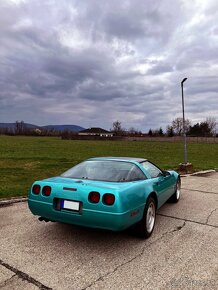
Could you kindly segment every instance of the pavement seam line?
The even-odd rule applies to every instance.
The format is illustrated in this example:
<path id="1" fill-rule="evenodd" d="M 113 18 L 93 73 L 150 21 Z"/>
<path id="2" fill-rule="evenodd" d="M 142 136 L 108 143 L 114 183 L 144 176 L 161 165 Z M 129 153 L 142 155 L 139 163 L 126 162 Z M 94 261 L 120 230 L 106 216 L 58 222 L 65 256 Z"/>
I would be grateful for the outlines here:
<path id="1" fill-rule="evenodd" d="M 146 249 L 160 240 L 167 235 L 178 231 L 181 231 L 182 229 L 186 224 L 185 220 L 184 222 L 181 226 L 177 226 L 175 229 L 165 232 L 158 238 L 152 242 L 148 243 L 148 245 L 142 248 L 142 249 L 139 254 L 138 254 L 132 258 L 127 261 L 126 261 L 122 263 L 116 267 L 111 271 L 104 274 L 90 284 L 84 288 L 80 289 L 82 290 L 85 290 L 91 287 L 97 283 L 97 282 L 102 280 L 103 281 L 105 277 L 106 277 L 114 273 L 119 269 L 124 266 L 130 263 L 139 257 L 143 255 Z"/>
<path id="2" fill-rule="evenodd" d="M 11 277 L 17 276 L 23 280 L 24 280 L 32 284 L 33 284 L 39 288 L 39 289 L 44 290 L 51 290 L 53 289 L 44 285 L 40 282 L 35 279 L 29 275 L 15 268 L 4 262 L 0 259 L 0 265 L 4 266 L 6 268 L 15 273 L 16 274 Z"/>
<path id="3" fill-rule="evenodd" d="M 199 222 L 183 218 L 171 216 L 169 215 L 158 213 L 156 214 L 160 216 L 176 219 L 178 220 L 182 220 L 186 222 L 189 222 L 198 224 L 211 227 L 216 228 L 218 228 L 218 226 L 204 223 L 203 222 Z"/>
<path id="4" fill-rule="evenodd" d="M 215 209 L 211 211 L 206 220 L 206 223 L 207 225 L 211 216 L 218 208 L 215 208 Z"/>
<path id="5" fill-rule="evenodd" d="M 217 192 L 211 192 L 199 190 L 185 188 L 181 187 L 183 188 L 180 188 L 188 191 L 192 191 L 199 192 L 207 194 L 216 194 L 214 195 L 218 194 Z"/>

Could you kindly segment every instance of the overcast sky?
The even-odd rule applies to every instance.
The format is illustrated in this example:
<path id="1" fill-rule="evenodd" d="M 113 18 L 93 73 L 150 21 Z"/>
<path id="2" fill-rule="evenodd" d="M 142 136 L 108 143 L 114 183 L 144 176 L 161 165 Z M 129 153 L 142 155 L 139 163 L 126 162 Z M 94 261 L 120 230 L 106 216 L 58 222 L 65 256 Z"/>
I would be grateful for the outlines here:
<path id="1" fill-rule="evenodd" d="M 165 128 L 174 118 L 182 116 L 181 95 L 181 82 L 184 77 L 188 78 L 184 85 L 186 117 L 192 120 L 193 124 L 212 116 L 218 120 L 218 0 L 205 0 L 185 1 L 165 0 L 161 1 L 149 0 L 107 0 L 0 0 L 0 122 L 12 122 L 19 120 L 39 125 L 56 124 L 74 124 L 86 127 L 101 127 L 110 130 L 114 121 L 119 120 L 125 128 L 135 127 L 145 132 L 150 128 Z"/>

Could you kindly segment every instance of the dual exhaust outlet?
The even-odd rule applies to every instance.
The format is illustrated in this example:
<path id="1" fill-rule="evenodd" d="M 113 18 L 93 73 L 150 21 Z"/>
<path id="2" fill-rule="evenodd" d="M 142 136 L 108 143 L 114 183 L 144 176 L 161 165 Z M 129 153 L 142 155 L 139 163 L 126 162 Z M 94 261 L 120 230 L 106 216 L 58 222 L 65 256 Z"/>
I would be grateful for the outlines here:
<path id="1" fill-rule="evenodd" d="M 38 220 L 41 221 L 50 222 L 48 221 L 55 222 L 53 221 L 43 217 L 39 217 Z"/>

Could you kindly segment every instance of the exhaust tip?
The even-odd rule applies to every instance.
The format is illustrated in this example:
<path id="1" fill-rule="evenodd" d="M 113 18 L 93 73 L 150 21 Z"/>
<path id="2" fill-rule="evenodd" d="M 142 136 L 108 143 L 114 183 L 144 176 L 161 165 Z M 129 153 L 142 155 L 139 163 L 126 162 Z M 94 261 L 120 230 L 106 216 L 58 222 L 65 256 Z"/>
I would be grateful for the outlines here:
<path id="1" fill-rule="evenodd" d="M 43 217 L 39 217 L 38 220 L 41 221 L 49 222 L 49 220 L 48 219 Z"/>

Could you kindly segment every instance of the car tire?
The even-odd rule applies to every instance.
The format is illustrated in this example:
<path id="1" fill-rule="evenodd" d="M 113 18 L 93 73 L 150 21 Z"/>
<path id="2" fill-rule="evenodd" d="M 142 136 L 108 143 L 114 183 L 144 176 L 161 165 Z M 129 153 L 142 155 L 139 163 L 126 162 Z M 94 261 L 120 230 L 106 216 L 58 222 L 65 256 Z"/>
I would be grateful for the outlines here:
<path id="1" fill-rule="evenodd" d="M 179 177 L 176 184 L 176 188 L 174 194 L 170 197 L 169 201 L 173 203 L 177 203 L 179 201 L 181 194 L 181 180 Z"/>
<path id="2" fill-rule="evenodd" d="M 142 220 L 135 225 L 135 233 L 138 237 L 145 238 L 149 238 L 151 235 L 153 231 L 155 225 L 156 217 L 156 205 L 155 200 L 151 197 L 149 197 L 145 205 L 143 216 Z"/>

